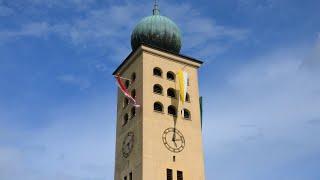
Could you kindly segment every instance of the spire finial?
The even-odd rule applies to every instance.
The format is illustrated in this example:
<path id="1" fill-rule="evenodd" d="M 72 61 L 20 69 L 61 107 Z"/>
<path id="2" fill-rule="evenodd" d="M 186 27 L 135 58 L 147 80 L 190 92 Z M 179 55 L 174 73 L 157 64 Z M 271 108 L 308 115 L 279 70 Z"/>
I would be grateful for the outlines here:
<path id="1" fill-rule="evenodd" d="M 153 15 L 159 15 L 160 13 L 159 7 L 158 4 L 158 0 L 154 0 L 154 4 Z"/>

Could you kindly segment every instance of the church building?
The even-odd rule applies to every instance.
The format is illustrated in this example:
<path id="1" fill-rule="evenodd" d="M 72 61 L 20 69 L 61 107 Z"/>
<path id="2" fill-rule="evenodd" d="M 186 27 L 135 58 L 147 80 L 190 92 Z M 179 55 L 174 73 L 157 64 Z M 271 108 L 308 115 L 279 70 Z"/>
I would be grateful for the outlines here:
<path id="1" fill-rule="evenodd" d="M 203 62 L 191 57 L 180 54 L 182 43 L 182 39 L 180 30 L 174 22 L 165 16 L 160 15 L 160 11 L 156 2 L 155 4 L 152 15 L 144 18 L 137 24 L 132 33 L 131 38 L 132 51 L 113 73 L 117 79 L 119 86 L 117 97 L 117 114 L 115 164 L 115 169 L 114 180 L 205 180 L 203 145 L 202 140 L 202 114 L 201 99 L 199 94 L 198 75 L 198 70 Z"/>

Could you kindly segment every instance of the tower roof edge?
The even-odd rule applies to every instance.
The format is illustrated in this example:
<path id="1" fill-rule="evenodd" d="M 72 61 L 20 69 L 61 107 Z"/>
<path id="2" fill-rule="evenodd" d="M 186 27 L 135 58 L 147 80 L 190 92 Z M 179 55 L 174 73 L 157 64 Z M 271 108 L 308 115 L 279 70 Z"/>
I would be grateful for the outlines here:
<path id="1" fill-rule="evenodd" d="M 192 57 L 181 54 L 177 54 L 172 52 L 165 49 L 160 49 L 162 48 L 152 46 L 147 44 L 141 44 L 140 47 L 135 50 L 131 51 L 131 52 L 123 61 L 116 69 L 112 74 L 113 75 L 115 75 L 121 71 L 121 70 L 133 56 L 139 52 L 141 52 L 144 50 L 150 49 L 155 50 L 169 54 L 185 60 L 191 61 L 189 62 L 193 63 L 189 65 L 196 64 L 197 64 L 197 67 L 200 67 L 204 62 L 200 60 L 196 59 Z"/>

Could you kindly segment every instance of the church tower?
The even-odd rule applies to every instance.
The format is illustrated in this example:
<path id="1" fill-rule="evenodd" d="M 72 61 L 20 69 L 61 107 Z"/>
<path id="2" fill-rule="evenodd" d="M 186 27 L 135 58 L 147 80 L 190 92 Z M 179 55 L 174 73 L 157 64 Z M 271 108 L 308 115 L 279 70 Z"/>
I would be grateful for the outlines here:
<path id="1" fill-rule="evenodd" d="M 182 44 L 180 31 L 176 24 L 168 18 L 161 15 L 156 2 L 153 11 L 153 15 L 143 18 L 136 26 L 131 36 L 132 51 L 128 56 L 113 73 L 116 77 L 121 77 L 122 88 L 119 88 L 117 98 L 117 115 L 115 173 L 115 180 L 204 180 L 204 159 L 202 141 L 202 132 L 201 107 L 198 83 L 198 68 L 201 66 L 202 62 L 193 58 L 182 55 L 180 51 Z"/>

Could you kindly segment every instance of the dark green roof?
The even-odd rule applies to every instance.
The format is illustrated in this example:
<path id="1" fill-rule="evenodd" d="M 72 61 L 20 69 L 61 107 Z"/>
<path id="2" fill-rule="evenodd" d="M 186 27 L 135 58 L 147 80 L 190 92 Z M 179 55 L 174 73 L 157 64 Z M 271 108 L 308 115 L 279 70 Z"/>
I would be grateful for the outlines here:
<path id="1" fill-rule="evenodd" d="M 131 42 L 132 50 L 136 50 L 141 44 L 146 44 L 163 49 L 176 53 L 179 53 L 181 48 L 181 33 L 178 27 L 173 21 L 166 17 L 160 15 L 157 9 L 153 11 L 153 15 L 144 18 L 137 24 L 132 33 L 131 38 Z"/>

